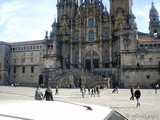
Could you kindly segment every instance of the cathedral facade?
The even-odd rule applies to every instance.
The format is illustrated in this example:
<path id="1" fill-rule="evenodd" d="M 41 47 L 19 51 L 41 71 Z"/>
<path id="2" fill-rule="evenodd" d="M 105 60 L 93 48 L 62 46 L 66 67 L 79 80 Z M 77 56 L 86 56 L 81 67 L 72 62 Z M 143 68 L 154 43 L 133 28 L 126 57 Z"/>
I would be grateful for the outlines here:
<path id="1" fill-rule="evenodd" d="M 63 86 L 72 85 L 78 87 L 82 85 L 100 84 L 100 80 L 101 84 L 114 87 L 117 86 L 126 88 L 139 85 L 144 87 L 149 88 L 160 81 L 160 26 L 159 15 L 153 3 L 152 3 L 149 15 L 150 20 L 149 27 L 150 34 L 148 34 L 137 31 L 137 26 L 135 20 L 136 18 L 132 11 L 132 7 L 133 3 L 132 0 L 110 0 L 110 11 L 109 13 L 101 0 L 57 0 L 57 17 L 52 25 L 52 30 L 49 35 L 47 31 L 44 40 L 32 41 L 17 43 L 7 43 L 1 42 L 0 46 L 2 57 L 0 61 L 1 62 L 0 67 L 0 84 L 4 84 L 19 83 L 25 85 L 31 85 L 42 84 L 46 85 L 50 84 L 54 86 L 63 84 Z M 101 82 L 107 80 L 107 82 Z"/>

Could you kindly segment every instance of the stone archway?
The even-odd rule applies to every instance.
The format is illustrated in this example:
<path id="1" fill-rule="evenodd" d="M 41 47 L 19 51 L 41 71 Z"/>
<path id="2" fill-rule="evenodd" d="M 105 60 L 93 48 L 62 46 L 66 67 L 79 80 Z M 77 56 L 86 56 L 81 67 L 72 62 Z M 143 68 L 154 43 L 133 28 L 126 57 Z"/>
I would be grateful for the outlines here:
<path id="1" fill-rule="evenodd" d="M 94 50 L 87 52 L 85 58 L 86 58 L 85 61 L 85 68 L 90 71 L 91 70 L 97 68 L 99 68 L 99 54 Z"/>
<path id="2" fill-rule="evenodd" d="M 81 86 L 81 76 L 79 75 L 74 75 L 74 85 L 77 89 L 78 88 Z"/>
<path id="3" fill-rule="evenodd" d="M 41 87 L 44 83 L 43 82 L 43 75 L 41 73 L 39 76 L 39 84 Z"/>

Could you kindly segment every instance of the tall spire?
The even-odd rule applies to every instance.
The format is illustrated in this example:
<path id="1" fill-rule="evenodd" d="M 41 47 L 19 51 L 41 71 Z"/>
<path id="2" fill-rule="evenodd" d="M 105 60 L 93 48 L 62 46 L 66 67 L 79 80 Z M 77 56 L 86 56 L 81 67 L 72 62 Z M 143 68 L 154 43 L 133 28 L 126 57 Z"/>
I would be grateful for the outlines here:
<path id="1" fill-rule="evenodd" d="M 49 37 L 48 36 L 48 31 L 46 29 L 45 36 L 45 40 L 47 41 Z"/>
<path id="2" fill-rule="evenodd" d="M 152 0 L 150 12 L 149 16 L 150 20 L 151 21 L 155 20 L 158 21 L 159 19 L 159 14 L 156 8 L 155 8 L 153 0 Z"/>
<path id="3" fill-rule="evenodd" d="M 156 8 L 155 8 L 153 0 L 152 0 L 151 7 L 149 15 L 150 20 L 149 25 L 149 27 L 150 35 L 156 37 L 158 36 L 156 35 L 160 36 L 160 32 L 159 34 L 160 28 L 159 30 L 160 27 L 159 14 Z"/>
<path id="4" fill-rule="evenodd" d="M 57 25 L 56 20 L 56 16 L 54 19 L 54 24 L 53 22 L 52 27 L 56 27 Z"/>
<path id="5" fill-rule="evenodd" d="M 154 3 L 153 0 L 152 1 L 151 5 L 152 3 L 152 7 L 154 7 Z"/>

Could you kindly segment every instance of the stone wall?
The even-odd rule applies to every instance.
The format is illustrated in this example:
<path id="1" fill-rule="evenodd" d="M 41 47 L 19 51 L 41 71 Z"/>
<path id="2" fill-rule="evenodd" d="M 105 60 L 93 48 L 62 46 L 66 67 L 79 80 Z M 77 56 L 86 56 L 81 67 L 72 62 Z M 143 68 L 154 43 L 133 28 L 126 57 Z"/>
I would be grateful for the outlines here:
<path id="1" fill-rule="evenodd" d="M 39 82 L 39 75 L 42 74 L 43 64 L 43 53 L 44 55 L 43 47 L 42 48 L 42 49 L 33 50 L 23 51 L 12 51 L 10 54 L 11 57 L 10 62 L 10 74 L 9 76 L 10 80 L 10 84 L 14 83 L 18 83 L 22 85 L 37 85 Z M 32 44 L 35 45 L 41 45 L 43 46 L 43 44 Z M 23 45 L 23 44 L 20 46 L 29 46 L 27 45 Z M 14 47 L 18 47 L 16 46 L 11 46 Z"/>

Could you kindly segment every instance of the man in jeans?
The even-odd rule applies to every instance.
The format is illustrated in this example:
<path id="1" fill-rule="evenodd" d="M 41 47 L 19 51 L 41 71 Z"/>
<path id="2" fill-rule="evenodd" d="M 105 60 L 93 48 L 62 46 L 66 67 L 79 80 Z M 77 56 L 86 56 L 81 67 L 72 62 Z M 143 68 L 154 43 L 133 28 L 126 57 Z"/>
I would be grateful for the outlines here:
<path id="1" fill-rule="evenodd" d="M 139 85 L 136 91 L 135 90 L 135 95 L 137 102 L 137 106 L 135 107 L 140 107 L 140 97 L 141 95 L 140 88 Z"/>

